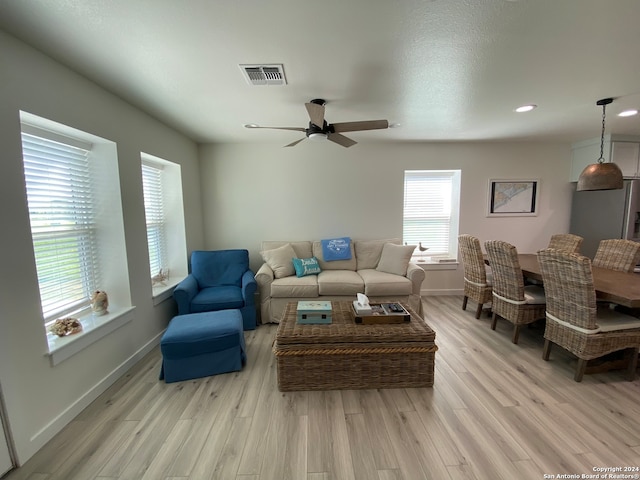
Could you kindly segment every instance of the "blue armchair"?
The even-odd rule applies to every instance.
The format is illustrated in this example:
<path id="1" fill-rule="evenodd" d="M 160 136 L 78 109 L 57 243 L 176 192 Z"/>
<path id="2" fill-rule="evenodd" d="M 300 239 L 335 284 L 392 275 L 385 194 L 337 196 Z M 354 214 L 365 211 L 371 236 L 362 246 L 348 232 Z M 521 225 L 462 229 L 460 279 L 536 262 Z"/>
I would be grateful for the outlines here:
<path id="1" fill-rule="evenodd" d="M 191 273 L 176 286 L 173 295 L 178 307 L 178 314 L 183 315 L 193 313 L 231 309 L 238 309 L 242 312 L 244 330 L 252 330 L 256 328 L 256 307 L 254 297 L 257 287 L 253 272 L 249 269 L 249 255 L 247 250 L 240 249 L 213 251 L 193 251 L 190 258 Z"/>

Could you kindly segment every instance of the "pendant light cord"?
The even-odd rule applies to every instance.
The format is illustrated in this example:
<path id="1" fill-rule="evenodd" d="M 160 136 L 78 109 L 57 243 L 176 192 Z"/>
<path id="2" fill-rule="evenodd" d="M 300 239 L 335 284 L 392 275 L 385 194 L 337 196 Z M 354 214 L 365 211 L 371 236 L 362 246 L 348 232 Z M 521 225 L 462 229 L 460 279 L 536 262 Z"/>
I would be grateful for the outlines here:
<path id="1" fill-rule="evenodd" d="M 605 128 L 605 118 L 606 104 L 601 105 L 603 109 L 602 118 L 602 128 L 601 137 L 600 152 L 600 156 L 598 160 L 598 163 L 602 163 L 604 162 L 603 151 L 604 142 Z"/>

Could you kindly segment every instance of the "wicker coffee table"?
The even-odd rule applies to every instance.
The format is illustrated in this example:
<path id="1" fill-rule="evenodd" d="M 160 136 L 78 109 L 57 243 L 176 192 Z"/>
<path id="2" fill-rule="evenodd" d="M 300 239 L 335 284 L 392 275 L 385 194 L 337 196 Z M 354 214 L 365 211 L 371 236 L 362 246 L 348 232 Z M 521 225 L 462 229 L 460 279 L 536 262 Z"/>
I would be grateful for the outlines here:
<path id="1" fill-rule="evenodd" d="M 296 319 L 296 301 L 287 305 L 277 331 L 273 349 L 277 362 L 278 386 L 281 391 L 428 387 L 433 386 L 435 353 L 437 349 L 435 342 L 435 333 L 412 309 L 403 304 L 411 314 L 411 321 L 403 324 L 380 324 L 364 325 L 355 323 L 351 303 L 346 301 L 332 301 L 333 324 L 297 324 Z"/>

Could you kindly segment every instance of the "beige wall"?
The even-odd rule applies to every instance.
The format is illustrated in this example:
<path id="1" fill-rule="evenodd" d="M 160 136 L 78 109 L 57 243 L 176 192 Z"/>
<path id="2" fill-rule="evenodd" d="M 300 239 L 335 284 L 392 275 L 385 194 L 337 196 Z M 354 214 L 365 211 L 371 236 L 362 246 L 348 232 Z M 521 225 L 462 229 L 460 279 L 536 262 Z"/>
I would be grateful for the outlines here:
<path id="1" fill-rule="evenodd" d="M 1 235 L 0 262 L 2 269 L 0 283 L 0 380 L 19 461 L 24 462 L 94 398 L 155 344 L 176 309 L 172 299 L 153 306 L 149 276 L 140 162 L 141 150 L 182 165 L 187 244 L 189 249 L 202 248 L 203 238 L 197 151 L 195 143 L 90 82 L 0 31 L 0 141 L 2 156 L 0 164 Z M 42 321 L 25 192 L 21 152 L 19 110 L 25 111 L 102 137 L 117 143 L 123 212 L 132 301 L 135 308 L 134 320 L 55 367 L 50 366 Z"/>
<path id="2" fill-rule="evenodd" d="M 385 144 L 363 142 L 346 150 L 330 142 L 318 143 L 306 141 L 293 148 L 283 148 L 279 145 L 247 144 L 206 145 L 200 147 L 205 241 L 207 248 L 249 248 L 252 267 L 257 270 L 261 263 L 259 249 L 261 240 L 314 239 L 345 235 L 357 238 L 402 237 L 403 175 L 407 169 L 462 169 L 460 232 L 474 234 L 484 241 L 490 239 L 503 239 L 512 243 L 522 252 L 534 252 L 546 245 L 552 233 L 568 231 L 571 194 L 569 179 L 570 146 L 523 143 Z M 535 217 L 490 218 L 486 216 L 488 182 L 490 178 L 513 179 L 540 178 L 539 215 Z M 452 270 L 428 270 L 422 291 L 429 294 L 458 293 L 462 288 L 462 266 Z"/>

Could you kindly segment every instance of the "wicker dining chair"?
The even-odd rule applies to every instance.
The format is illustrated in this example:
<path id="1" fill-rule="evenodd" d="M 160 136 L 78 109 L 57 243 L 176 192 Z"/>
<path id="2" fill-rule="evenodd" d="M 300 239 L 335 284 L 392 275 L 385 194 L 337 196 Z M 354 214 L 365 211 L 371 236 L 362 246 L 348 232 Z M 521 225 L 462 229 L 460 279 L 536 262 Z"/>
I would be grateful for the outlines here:
<path id="1" fill-rule="evenodd" d="M 572 253 L 579 253 L 580 247 L 583 241 L 583 237 L 576 235 L 566 233 L 568 234 L 556 234 L 552 235 L 549 243 L 548 248 L 552 248 Z"/>
<path id="2" fill-rule="evenodd" d="M 632 273 L 637 264 L 640 262 L 640 243 L 624 239 L 608 239 L 601 240 L 593 260 L 592 265 L 596 267 L 604 268 L 628 272 Z"/>
<path id="3" fill-rule="evenodd" d="M 545 300 L 544 289 L 537 285 L 524 285 L 523 274 L 518 259 L 518 253 L 516 247 L 506 242 L 498 240 L 485 241 L 485 247 L 493 273 L 492 296 L 492 308 L 493 314 L 491 328 L 495 330 L 498 316 L 514 324 L 512 343 L 517 344 L 521 326 L 545 318 Z"/>
<path id="4" fill-rule="evenodd" d="M 476 320 L 480 318 L 484 304 L 491 302 L 492 296 L 491 275 L 487 273 L 480 242 L 478 238 L 468 234 L 461 234 L 458 238 L 459 246 L 461 254 L 464 272 L 464 295 L 462 309 L 465 311 L 469 297 L 478 304 L 475 315 Z"/>
<path id="5" fill-rule="evenodd" d="M 549 360 L 552 343 L 562 347 L 578 357 L 578 363 L 574 380 L 579 383 L 584 375 L 588 360 L 600 357 L 619 350 L 633 349 L 628 368 L 628 378 L 631 382 L 635 376 L 640 346 L 640 319 L 618 312 L 607 305 L 597 306 L 591 266 L 591 261 L 588 257 L 553 249 L 546 249 L 538 252 L 538 259 L 545 287 L 547 303 L 546 311 L 545 342 L 542 356 L 545 361 Z"/>

